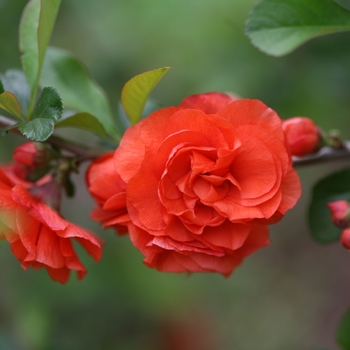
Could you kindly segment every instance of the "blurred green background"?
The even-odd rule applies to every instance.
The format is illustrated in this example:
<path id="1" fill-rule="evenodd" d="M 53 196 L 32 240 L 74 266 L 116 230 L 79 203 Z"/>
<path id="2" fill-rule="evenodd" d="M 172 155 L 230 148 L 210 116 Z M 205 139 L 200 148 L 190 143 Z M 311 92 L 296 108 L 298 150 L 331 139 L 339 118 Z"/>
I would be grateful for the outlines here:
<path id="1" fill-rule="evenodd" d="M 341 316 L 350 305 L 350 255 L 338 244 L 321 246 L 311 240 L 305 220 L 311 185 L 329 171 L 349 164 L 345 162 L 299 169 L 303 187 L 303 197 L 295 208 L 278 224 L 271 227 L 271 245 L 251 256 L 227 279 L 215 274 L 180 275 L 160 273 L 146 268 L 142 263 L 142 257 L 125 237 L 116 237 L 113 231 L 103 231 L 87 217 L 93 203 L 82 184 L 83 175 L 77 176 L 78 194 L 76 200 L 65 200 L 63 212 L 68 219 L 100 233 L 106 242 L 102 262 L 95 264 L 83 256 L 89 272 L 83 282 L 77 282 L 74 275 L 66 286 L 52 282 L 44 271 L 24 271 L 10 252 L 7 242 L 0 243 L 0 350 L 78 350 L 82 349 L 125 350 L 301 350 L 338 349 L 334 339 L 337 324 Z M 173 67 L 151 95 L 164 106 L 178 104 L 186 95 L 210 91 L 232 91 L 244 97 L 261 99 L 283 118 L 299 115 L 309 116 L 326 130 L 337 127 L 344 138 L 350 138 L 349 102 L 350 98 L 350 33 L 342 33 L 315 39 L 284 58 L 272 58 L 264 55 L 252 46 L 243 31 L 244 21 L 254 0 L 193 0 L 189 1 L 167 0 L 63 0 L 52 40 L 52 45 L 67 49 L 84 62 L 94 78 L 107 92 L 113 107 L 117 111 L 120 92 L 124 83 L 133 76 L 144 71 L 165 66 Z M 19 19 L 26 0 L 0 0 L 0 71 L 20 67 L 17 40 Z M 23 140 L 9 136 L 0 140 L 0 162 L 10 161 L 14 146 Z"/>

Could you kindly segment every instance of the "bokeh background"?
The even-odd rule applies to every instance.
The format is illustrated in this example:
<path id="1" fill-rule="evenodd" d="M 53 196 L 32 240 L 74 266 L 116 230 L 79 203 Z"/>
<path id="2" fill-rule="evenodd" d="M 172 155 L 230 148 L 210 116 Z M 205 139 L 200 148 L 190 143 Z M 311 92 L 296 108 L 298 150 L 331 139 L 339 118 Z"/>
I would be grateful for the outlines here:
<path id="1" fill-rule="evenodd" d="M 160 273 L 146 268 L 142 263 L 142 256 L 131 244 L 128 237 L 117 237 L 112 230 L 103 231 L 87 217 L 93 204 L 83 185 L 83 170 L 76 178 L 78 196 L 73 200 L 65 200 L 63 212 L 67 218 L 100 234 L 106 242 L 102 261 L 97 264 L 82 256 L 90 272 L 83 281 L 77 282 L 74 275 L 68 284 L 63 286 L 50 280 L 45 271 L 23 271 L 11 253 L 7 241 L 0 243 L 0 350 L 78 350 L 82 349 L 127 350 L 336 350 L 335 333 L 340 317 L 350 305 L 350 255 L 337 243 L 325 246 L 315 243 L 310 236 L 306 220 L 308 202 L 312 185 L 325 174 L 350 164 L 343 162 L 299 169 L 303 187 L 303 196 L 295 208 L 278 224 L 271 227 L 271 245 L 251 256 L 228 278 L 213 274 L 181 275 Z M 310 116 L 325 130 L 337 128 L 344 138 L 350 138 L 349 102 L 350 98 L 350 33 L 341 33 L 315 39 L 284 58 L 274 58 L 266 56 L 253 47 L 244 33 L 244 22 L 254 0 L 193 0 L 189 1 L 167 0 L 63 0 L 51 44 L 69 50 L 85 63 L 94 78 L 107 92 L 114 110 L 117 111 L 120 92 L 124 83 L 133 76 L 144 71 L 165 66 L 172 68 L 151 95 L 163 106 L 178 104 L 186 95 L 211 91 L 231 91 L 243 97 L 260 99 L 277 111 L 283 119 L 298 115 Z M 0 0 L 0 71 L 20 67 L 17 39 L 20 16 L 27 0 Z M 20 137 L 8 136 L 0 140 L 0 162 L 10 161 L 13 148 L 21 141 Z"/>

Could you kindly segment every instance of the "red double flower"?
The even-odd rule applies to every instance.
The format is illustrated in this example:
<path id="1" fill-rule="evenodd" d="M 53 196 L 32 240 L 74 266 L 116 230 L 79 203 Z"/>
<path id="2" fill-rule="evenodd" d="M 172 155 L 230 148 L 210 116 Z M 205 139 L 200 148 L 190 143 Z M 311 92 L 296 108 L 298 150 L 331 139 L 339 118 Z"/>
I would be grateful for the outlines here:
<path id="1" fill-rule="evenodd" d="M 109 155 L 92 163 L 87 174 L 88 187 L 99 205 L 92 216 L 106 226 L 124 225 L 128 229 L 131 241 L 145 255 L 144 264 L 162 271 L 181 272 L 219 272 L 227 276 L 250 254 L 269 243 L 267 224 L 279 221 L 288 210 L 294 206 L 301 193 L 299 178 L 293 168 L 281 121 L 276 113 L 258 100 L 236 100 L 225 94 L 211 93 L 187 97 L 178 107 L 165 108 L 155 112 L 126 131 L 113 157 Z M 101 178 L 110 181 L 109 186 L 102 186 Z"/>

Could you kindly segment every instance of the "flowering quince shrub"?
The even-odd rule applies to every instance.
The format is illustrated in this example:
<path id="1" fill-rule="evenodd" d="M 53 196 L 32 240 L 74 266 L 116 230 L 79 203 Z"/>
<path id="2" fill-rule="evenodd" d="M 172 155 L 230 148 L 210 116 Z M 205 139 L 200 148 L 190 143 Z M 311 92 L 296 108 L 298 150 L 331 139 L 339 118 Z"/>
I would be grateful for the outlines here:
<path id="1" fill-rule="evenodd" d="M 269 243 L 267 224 L 279 221 L 287 211 L 295 205 L 301 194 L 299 177 L 294 170 L 280 119 L 276 113 L 258 100 L 233 100 L 224 94 L 212 93 L 188 97 L 177 107 L 170 107 L 155 112 L 127 130 L 113 156 L 109 154 L 92 163 L 87 173 L 88 188 L 99 205 L 92 214 L 93 218 L 103 223 L 105 227 L 123 224 L 127 226 L 131 241 L 145 256 L 144 264 L 162 271 L 175 272 L 219 272 L 227 276 L 247 256 Z M 106 187 L 102 186 L 111 180 L 114 184 Z M 106 173 L 105 182 L 100 181 Z M 102 190 L 108 187 L 108 192 Z"/>
<path id="2" fill-rule="evenodd" d="M 86 186 L 96 203 L 90 216 L 105 228 L 113 228 L 119 235 L 128 235 L 132 243 L 144 256 L 144 263 L 149 267 L 166 272 L 218 272 L 227 277 L 250 254 L 269 244 L 269 225 L 278 222 L 297 202 L 301 194 L 300 181 L 294 167 L 321 163 L 325 161 L 350 157 L 350 143 L 344 141 L 335 133 L 326 133 L 309 117 L 297 117 L 281 120 L 277 113 L 259 100 L 243 99 L 234 94 L 213 92 L 188 96 L 178 106 L 168 107 L 143 115 L 145 105 L 152 90 L 169 68 L 165 67 L 146 72 L 134 77 L 125 84 L 121 94 L 121 111 L 117 117 L 113 116 L 108 100 L 80 62 L 67 52 L 56 48 L 48 48 L 49 39 L 61 1 L 30 0 L 23 11 L 19 33 L 22 70 L 10 70 L 0 76 L 0 110 L 0 138 L 16 132 L 26 140 L 13 151 L 13 163 L 0 164 L 0 240 L 7 242 L 24 269 L 45 268 L 52 280 L 67 283 L 71 271 L 76 271 L 79 280 L 87 273 L 74 248 L 73 242 L 77 241 L 96 262 L 102 256 L 102 241 L 97 235 L 64 219 L 61 214 L 61 195 L 75 196 L 71 173 L 78 172 L 82 163 L 91 162 L 85 174 Z M 260 0 L 249 14 L 245 30 L 254 45 L 274 57 L 286 54 L 312 37 L 341 29 L 350 30 L 350 11 L 334 1 L 296 0 Z M 350 230 L 349 197 L 350 169 L 346 167 L 318 181 L 313 187 L 308 217 L 311 234 L 318 243 L 336 242 L 350 251 Z M 64 127 L 79 128 L 96 135 L 106 147 L 81 144 L 56 136 L 55 129 Z M 341 321 L 338 333 L 338 343 L 345 350 L 350 350 L 350 310 Z"/>

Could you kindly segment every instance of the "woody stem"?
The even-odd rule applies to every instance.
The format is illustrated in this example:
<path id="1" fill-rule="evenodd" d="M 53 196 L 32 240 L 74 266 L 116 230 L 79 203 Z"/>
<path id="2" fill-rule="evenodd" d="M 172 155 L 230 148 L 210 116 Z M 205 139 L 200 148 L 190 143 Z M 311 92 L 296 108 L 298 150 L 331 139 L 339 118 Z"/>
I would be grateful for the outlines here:
<path id="1" fill-rule="evenodd" d="M 106 150 L 100 149 L 91 148 L 85 145 L 80 144 L 60 137 L 55 135 L 51 135 L 49 139 L 44 141 L 54 146 L 69 152 L 78 158 L 77 162 L 81 162 L 95 159 L 107 152 Z M 11 127 L 17 123 L 13 120 L 8 118 L 0 115 L 0 128 L 5 127 Z M 18 134 L 20 134 L 19 129 L 15 128 L 8 131 Z"/>
<path id="2" fill-rule="evenodd" d="M 343 148 L 334 148 L 327 146 L 322 147 L 318 152 L 301 157 L 293 157 L 293 161 L 294 167 L 299 167 L 322 164 L 335 161 L 350 159 L 350 141 L 343 142 Z M 79 144 L 72 141 L 64 139 L 53 134 L 46 142 L 61 149 L 65 150 L 77 156 L 79 162 L 95 159 L 108 151 L 105 150 L 91 148 L 85 145 Z M 0 127 L 7 127 L 15 125 L 16 122 L 6 117 L 0 115 Z M 17 128 L 9 130 L 13 132 L 20 134 Z"/>

